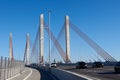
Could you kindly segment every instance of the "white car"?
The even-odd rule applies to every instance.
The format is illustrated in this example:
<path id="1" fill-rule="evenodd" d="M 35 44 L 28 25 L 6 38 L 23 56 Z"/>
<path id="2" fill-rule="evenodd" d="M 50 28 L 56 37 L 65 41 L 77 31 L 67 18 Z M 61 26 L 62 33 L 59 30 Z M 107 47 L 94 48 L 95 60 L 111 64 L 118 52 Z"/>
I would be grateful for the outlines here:
<path id="1" fill-rule="evenodd" d="M 55 63 L 51 63 L 51 67 L 57 67 L 57 64 Z"/>

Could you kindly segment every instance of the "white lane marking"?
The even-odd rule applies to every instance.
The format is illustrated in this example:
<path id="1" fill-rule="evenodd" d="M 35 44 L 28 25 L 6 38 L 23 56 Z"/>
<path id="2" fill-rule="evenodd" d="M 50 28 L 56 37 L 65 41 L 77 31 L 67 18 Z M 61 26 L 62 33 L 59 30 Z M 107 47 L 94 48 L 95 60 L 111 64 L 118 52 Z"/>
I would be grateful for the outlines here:
<path id="1" fill-rule="evenodd" d="M 61 70 L 68 73 L 78 76 L 84 78 L 88 80 L 102 80 L 97 78 L 96 78 L 84 75 L 78 74 L 77 73 L 65 70 L 59 69 L 60 70 Z M 58 69 L 58 68 L 57 67 L 57 69 Z"/>
<path id="2" fill-rule="evenodd" d="M 33 71 L 31 70 L 33 69 L 29 69 L 30 71 L 29 75 L 22 80 L 27 80 L 31 75 Z"/>
<path id="3" fill-rule="evenodd" d="M 20 73 L 10 78 L 9 78 L 5 80 L 10 80 L 20 75 Z"/>
<path id="4" fill-rule="evenodd" d="M 9 78 L 5 80 L 10 80 L 17 77 L 21 75 L 19 72 L 18 74 L 17 74 L 14 76 L 10 78 Z M 23 73 L 27 71 L 29 70 L 24 70 Z"/>

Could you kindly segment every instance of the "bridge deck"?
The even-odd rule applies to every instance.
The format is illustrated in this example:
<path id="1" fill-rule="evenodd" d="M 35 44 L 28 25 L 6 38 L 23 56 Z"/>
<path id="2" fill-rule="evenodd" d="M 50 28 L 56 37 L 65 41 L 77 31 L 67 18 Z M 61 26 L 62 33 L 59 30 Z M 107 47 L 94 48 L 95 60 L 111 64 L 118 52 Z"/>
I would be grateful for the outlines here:
<path id="1" fill-rule="evenodd" d="M 75 66 L 59 66 L 59 68 L 70 71 L 76 73 L 81 74 L 79 75 L 84 75 L 90 77 L 94 78 L 92 79 L 96 78 L 100 80 L 120 80 L 120 73 L 115 73 L 114 71 L 114 67 L 112 66 L 104 66 L 104 68 L 93 68 L 89 67 L 85 69 L 76 69 Z"/>

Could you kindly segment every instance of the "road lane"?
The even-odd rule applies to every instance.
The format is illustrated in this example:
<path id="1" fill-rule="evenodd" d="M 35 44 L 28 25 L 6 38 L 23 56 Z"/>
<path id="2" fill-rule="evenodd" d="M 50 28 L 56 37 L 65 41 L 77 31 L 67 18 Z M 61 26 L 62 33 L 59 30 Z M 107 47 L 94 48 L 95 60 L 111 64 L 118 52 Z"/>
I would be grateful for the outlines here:
<path id="1" fill-rule="evenodd" d="M 58 80 L 58 78 L 57 78 L 53 75 L 47 70 L 46 70 L 43 68 L 38 68 L 38 70 L 39 70 L 41 75 L 41 79 L 39 80 Z"/>
<path id="2" fill-rule="evenodd" d="M 106 66 L 103 68 L 91 68 L 91 67 L 84 69 L 76 69 L 75 66 L 59 66 L 59 68 L 73 72 L 80 74 L 83 74 L 84 75 L 93 77 L 98 78 L 102 80 L 120 80 L 120 73 L 115 73 L 114 71 L 114 67 L 112 66 Z"/>

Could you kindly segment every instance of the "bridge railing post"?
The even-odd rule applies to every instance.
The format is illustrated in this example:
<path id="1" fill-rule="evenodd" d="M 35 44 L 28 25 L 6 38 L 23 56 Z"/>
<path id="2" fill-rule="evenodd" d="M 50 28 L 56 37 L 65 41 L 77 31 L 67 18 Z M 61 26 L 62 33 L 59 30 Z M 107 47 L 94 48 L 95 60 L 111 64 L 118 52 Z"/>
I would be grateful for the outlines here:
<path id="1" fill-rule="evenodd" d="M 2 80 L 2 57 L 1 55 L 0 62 L 0 80 Z"/>
<path id="2" fill-rule="evenodd" d="M 9 58 L 7 58 L 7 80 L 9 76 Z"/>
<path id="3" fill-rule="evenodd" d="M 22 72 L 24 69 L 24 62 L 19 60 L 10 60 L 12 59 L 5 57 L 4 59 L 1 55 L 0 60 L 0 80 L 5 80 L 19 73 L 23 73 Z"/>
<path id="4" fill-rule="evenodd" d="M 5 56 L 4 63 L 4 80 L 6 80 L 6 65 L 7 61 L 6 63 L 7 59 Z"/>
<path id="5" fill-rule="evenodd" d="M 9 75 L 8 77 L 12 76 L 11 75 L 10 63 L 10 57 L 8 60 L 8 69 L 9 73 L 8 71 Z"/>

